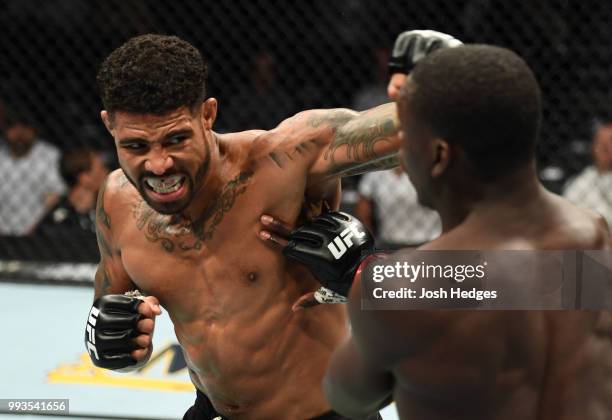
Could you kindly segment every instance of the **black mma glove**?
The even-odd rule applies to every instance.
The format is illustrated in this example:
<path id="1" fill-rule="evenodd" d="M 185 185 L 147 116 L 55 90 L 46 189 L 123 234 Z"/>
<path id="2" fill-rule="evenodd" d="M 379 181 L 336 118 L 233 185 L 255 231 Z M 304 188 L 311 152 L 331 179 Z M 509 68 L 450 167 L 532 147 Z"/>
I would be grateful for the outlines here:
<path id="1" fill-rule="evenodd" d="M 432 52 L 438 49 L 456 47 L 462 45 L 462 42 L 450 35 L 432 30 L 415 30 L 403 32 L 397 37 L 393 47 L 392 54 L 388 65 L 390 74 L 399 73 L 409 74 L 417 62 Z"/>
<path id="2" fill-rule="evenodd" d="M 313 219 L 291 232 L 288 245 L 283 249 L 283 254 L 298 261 L 307 267 L 323 286 L 315 294 L 315 299 L 320 303 L 336 303 L 345 302 L 357 271 L 367 257 L 374 254 L 374 240 L 371 234 L 359 220 L 343 212 L 328 212 Z"/>
<path id="3" fill-rule="evenodd" d="M 130 352 L 138 347 L 131 340 L 138 335 L 137 324 L 141 317 L 137 309 L 142 300 L 136 297 L 114 294 L 103 296 L 95 300 L 89 314 L 85 334 L 85 344 L 92 361 L 95 366 L 107 369 L 120 369 L 137 364 L 135 360 L 131 357 Z"/>

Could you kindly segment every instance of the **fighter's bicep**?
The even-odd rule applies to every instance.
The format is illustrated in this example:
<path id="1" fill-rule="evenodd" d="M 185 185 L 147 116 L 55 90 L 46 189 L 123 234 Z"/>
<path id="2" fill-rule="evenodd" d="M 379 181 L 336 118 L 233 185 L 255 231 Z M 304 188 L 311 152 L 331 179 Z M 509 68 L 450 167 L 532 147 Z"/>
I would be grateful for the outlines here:
<path id="1" fill-rule="evenodd" d="M 108 196 L 107 187 L 110 181 L 111 176 L 109 176 L 100 189 L 96 206 L 96 234 L 100 256 L 100 262 L 97 269 L 94 281 L 95 299 L 106 294 L 121 293 L 135 289 L 134 285 L 122 264 L 121 256 L 119 251 L 113 242 L 113 238 L 111 226 L 111 217 L 108 210 L 108 204 L 110 200 Z"/>

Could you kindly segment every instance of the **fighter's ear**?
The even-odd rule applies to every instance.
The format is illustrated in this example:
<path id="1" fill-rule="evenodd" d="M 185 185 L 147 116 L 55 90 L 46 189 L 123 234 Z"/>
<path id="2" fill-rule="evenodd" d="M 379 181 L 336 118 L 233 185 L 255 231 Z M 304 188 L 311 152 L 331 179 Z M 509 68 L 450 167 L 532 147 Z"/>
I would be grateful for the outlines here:
<path id="1" fill-rule="evenodd" d="M 211 130 L 216 119 L 217 113 L 217 100 L 214 98 L 207 98 L 202 104 L 201 111 L 201 115 L 202 121 L 204 128 Z"/>
<path id="2" fill-rule="evenodd" d="M 432 151 L 433 155 L 431 171 L 431 176 L 435 178 L 439 177 L 444 174 L 450 164 L 452 151 L 450 146 L 448 142 L 440 138 L 436 138 L 432 143 Z"/>
<path id="3" fill-rule="evenodd" d="M 113 127 L 111 115 L 105 110 L 102 110 L 100 113 L 101 118 L 104 124 L 108 131 L 112 134 L 112 127 Z"/>

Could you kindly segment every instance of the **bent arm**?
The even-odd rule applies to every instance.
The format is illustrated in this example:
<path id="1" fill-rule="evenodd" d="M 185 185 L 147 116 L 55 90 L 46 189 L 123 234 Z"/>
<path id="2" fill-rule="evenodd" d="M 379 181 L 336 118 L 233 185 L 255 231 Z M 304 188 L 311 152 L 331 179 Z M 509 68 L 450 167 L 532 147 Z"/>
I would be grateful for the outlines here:
<path id="1" fill-rule="evenodd" d="M 321 124 L 330 124 L 333 129 L 329 142 L 311 170 L 313 174 L 322 174 L 328 176 L 346 176 L 396 167 L 399 163 L 397 156 L 400 144 L 397 132 L 399 126 L 396 111 L 396 103 L 390 103 L 359 113 L 355 115 L 334 127 L 333 110 L 330 114 L 321 116 Z M 332 122 L 327 122 L 328 118 L 332 118 Z"/>
<path id="2" fill-rule="evenodd" d="M 107 192 L 109 183 L 113 183 L 110 175 L 102 186 L 99 192 L 96 207 L 96 234 L 100 256 L 100 261 L 96 273 L 94 283 L 94 300 L 102 296 L 109 294 L 122 294 L 136 288 L 123 266 L 120 254 L 113 241 L 111 222 L 111 218 L 107 208 L 110 201 L 108 195 L 113 192 Z"/>
<path id="3" fill-rule="evenodd" d="M 317 139 L 318 153 L 310 169 L 308 177 L 323 180 L 353 175 L 396 167 L 399 163 L 397 155 L 400 147 L 400 141 L 397 135 L 399 125 L 396 113 L 396 103 L 389 103 L 363 112 L 358 112 L 345 109 L 317 110 L 303 112 L 300 117 L 310 129 L 309 136 Z"/>
<path id="4" fill-rule="evenodd" d="M 108 203 L 111 201 L 108 195 L 112 195 L 112 191 L 109 191 L 108 186 L 113 182 L 110 175 L 104 183 L 99 192 L 96 208 L 96 233 L 100 256 L 100 261 L 98 265 L 94 281 L 94 301 L 102 296 L 112 294 L 123 294 L 126 292 L 135 290 L 137 288 L 125 270 L 123 266 L 120 253 L 113 240 L 112 229 L 112 219 L 108 210 Z M 146 355 L 135 364 L 124 368 L 115 370 L 121 372 L 128 372 L 136 370 L 146 364 L 150 358 L 153 350 L 153 345 L 151 344 Z"/>

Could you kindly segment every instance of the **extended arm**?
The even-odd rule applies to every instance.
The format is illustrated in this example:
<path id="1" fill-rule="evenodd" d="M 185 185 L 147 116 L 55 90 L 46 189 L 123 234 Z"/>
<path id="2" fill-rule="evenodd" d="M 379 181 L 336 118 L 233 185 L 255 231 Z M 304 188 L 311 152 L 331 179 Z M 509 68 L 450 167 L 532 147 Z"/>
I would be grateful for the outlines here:
<path id="1" fill-rule="evenodd" d="M 390 103 L 359 113 L 342 109 L 323 111 L 319 111 L 310 116 L 308 123 L 314 127 L 322 127 L 327 130 L 319 133 L 318 138 L 323 140 L 324 149 L 312 168 L 311 175 L 317 177 L 347 176 L 372 171 L 393 168 L 399 164 L 397 153 L 401 143 L 397 137 L 398 123 L 395 103 Z M 406 76 L 410 72 L 417 62 L 430 53 L 441 48 L 457 47 L 462 43 L 449 35 L 429 30 L 415 30 L 401 33 L 395 41 L 389 67 L 391 73 L 402 76 L 400 86 L 396 82 L 391 85 L 395 90 L 400 89 Z M 390 97 L 393 101 L 395 97 L 389 89 Z"/>
<path id="2" fill-rule="evenodd" d="M 136 288 L 123 267 L 120 255 L 113 242 L 111 231 L 111 218 L 107 209 L 109 200 L 107 196 L 107 187 L 112 181 L 110 175 L 102 186 L 98 194 L 98 198 L 96 208 L 96 233 L 100 257 L 100 261 L 96 272 L 94 284 L 94 300 L 108 294 L 122 294 Z"/>

